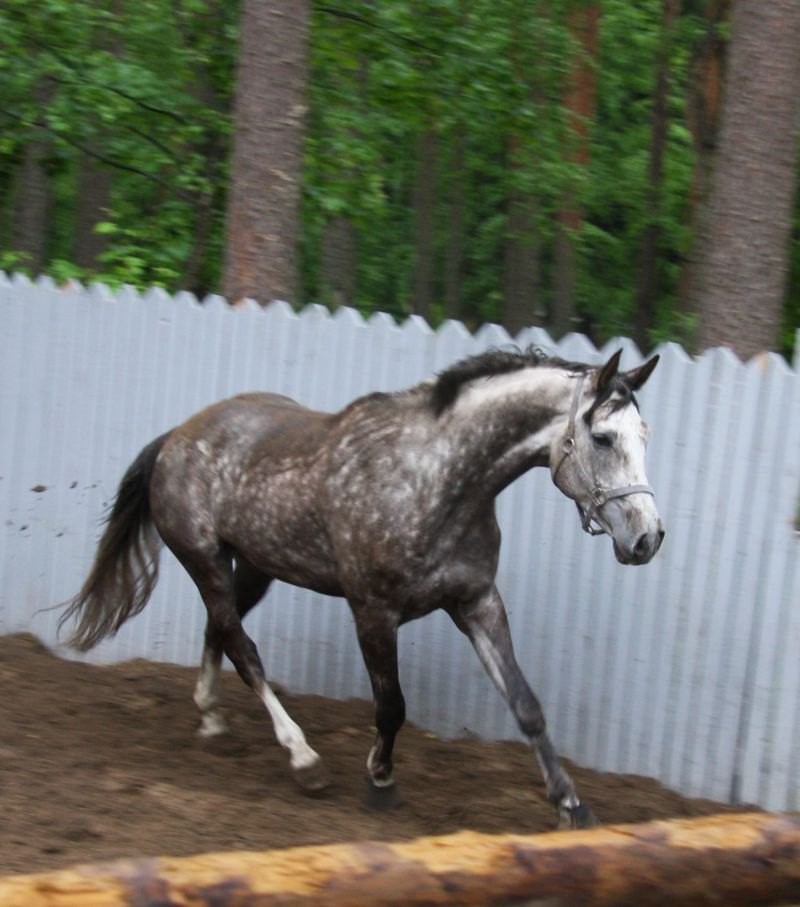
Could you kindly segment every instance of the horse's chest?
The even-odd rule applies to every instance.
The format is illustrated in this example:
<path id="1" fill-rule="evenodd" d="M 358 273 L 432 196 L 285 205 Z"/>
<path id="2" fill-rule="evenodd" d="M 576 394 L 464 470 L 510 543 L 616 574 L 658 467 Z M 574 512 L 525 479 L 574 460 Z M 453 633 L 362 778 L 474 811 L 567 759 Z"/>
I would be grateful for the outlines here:
<path id="1" fill-rule="evenodd" d="M 375 520 L 365 513 L 363 521 L 353 521 L 344 534 L 332 533 L 343 583 L 350 596 L 360 599 L 392 601 L 405 621 L 421 616 L 433 610 L 473 597 L 491 583 L 496 572 L 499 541 L 491 524 L 472 526 L 466 531 L 459 531 L 456 525 L 410 517 L 404 522 Z"/>

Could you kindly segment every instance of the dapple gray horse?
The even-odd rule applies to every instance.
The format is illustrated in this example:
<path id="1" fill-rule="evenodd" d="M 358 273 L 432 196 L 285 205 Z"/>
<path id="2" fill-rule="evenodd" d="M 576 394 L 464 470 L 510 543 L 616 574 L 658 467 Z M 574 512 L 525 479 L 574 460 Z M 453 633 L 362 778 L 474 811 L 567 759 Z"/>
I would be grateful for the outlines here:
<path id="1" fill-rule="evenodd" d="M 123 477 L 87 581 L 61 618 L 79 620 L 70 643 L 85 651 L 143 608 L 157 580 L 159 546 L 162 539 L 194 580 L 208 612 L 205 646 L 194 698 L 201 714 L 200 734 L 211 735 L 225 730 L 219 707 L 219 673 L 223 653 L 265 704 L 299 785 L 314 791 L 328 783 L 320 758 L 270 689 L 255 645 L 243 628 L 242 619 L 276 579 L 348 600 L 375 698 L 377 736 L 366 763 L 374 791 L 393 785 L 392 750 L 406 711 L 398 677 L 397 632 L 400 625 L 441 608 L 469 639 L 536 753 L 550 798 L 565 825 L 595 825 L 591 810 L 581 802 L 548 737 L 542 710 L 515 660 L 505 609 L 495 584 L 501 535 L 495 517 L 495 497 L 532 466 L 548 467 L 558 488 L 577 504 L 584 530 L 610 535 L 617 560 L 625 564 L 646 564 L 660 548 L 664 533 L 645 474 L 644 457 L 648 431 L 633 396 L 655 368 L 657 357 L 628 373 L 618 373 L 619 353 L 598 369 L 528 351 L 493 350 L 458 362 L 435 378 L 398 393 L 376 393 L 358 399 L 335 415 L 312 411 L 281 395 L 248 393 L 207 408 L 145 447 Z"/>

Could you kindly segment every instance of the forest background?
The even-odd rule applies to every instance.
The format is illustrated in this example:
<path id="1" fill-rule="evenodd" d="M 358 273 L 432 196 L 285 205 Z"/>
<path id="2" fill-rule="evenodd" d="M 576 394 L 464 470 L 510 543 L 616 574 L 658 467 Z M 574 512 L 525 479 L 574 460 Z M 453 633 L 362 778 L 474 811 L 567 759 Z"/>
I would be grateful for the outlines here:
<path id="1" fill-rule="evenodd" d="M 692 349 L 725 342 L 743 356 L 767 347 L 790 355 L 800 320 L 800 210 L 796 190 L 800 81 L 800 5 L 791 0 L 421 0 L 332 0 L 328 2 L 245 0 L 1 0 L 0 19 L 0 269 L 109 283 L 241 296 L 385 311 L 401 317 L 416 311 L 435 325 L 451 316 L 473 328 L 489 320 L 515 331 L 536 323 L 559 335 L 578 329 L 600 342 L 613 335 L 633 335 L 643 347 L 672 338 Z M 726 147 L 738 149 L 739 188 L 726 189 L 753 216 L 730 216 L 722 197 Z M 749 247 L 757 251 L 769 290 L 736 272 Z M 236 259 L 236 250 L 253 247 L 250 264 Z M 737 97 L 740 111 L 725 114 Z"/>

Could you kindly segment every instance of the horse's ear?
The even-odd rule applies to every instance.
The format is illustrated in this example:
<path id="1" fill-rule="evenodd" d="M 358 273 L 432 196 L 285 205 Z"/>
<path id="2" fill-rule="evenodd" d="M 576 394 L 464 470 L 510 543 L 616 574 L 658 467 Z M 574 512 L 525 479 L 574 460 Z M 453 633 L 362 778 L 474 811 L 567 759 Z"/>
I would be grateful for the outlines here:
<path id="1" fill-rule="evenodd" d="M 595 393 L 598 393 L 605 389 L 608 384 L 616 375 L 618 371 L 622 350 L 620 349 L 595 373 L 594 384 Z"/>
<path id="2" fill-rule="evenodd" d="M 622 378 L 632 392 L 638 391 L 646 382 L 655 368 L 659 360 L 659 355 L 657 354 L 650 360 L 639 367 L 623 374 Z"/>

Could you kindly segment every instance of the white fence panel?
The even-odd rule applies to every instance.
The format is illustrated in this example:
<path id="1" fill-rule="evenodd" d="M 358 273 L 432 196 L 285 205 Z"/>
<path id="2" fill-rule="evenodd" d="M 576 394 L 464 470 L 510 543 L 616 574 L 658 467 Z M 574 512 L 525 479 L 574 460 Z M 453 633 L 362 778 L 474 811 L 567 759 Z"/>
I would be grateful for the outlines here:
<path id="1" fill-rule="evenodd" d="M 793 527 L 800 491 L 800 379 L 776 356 L 759 356 L 745 366 L 726 350 L 711 350 L 695 361 L 672 343 L 659 348 L 663 360 L 640 396 L 642 412 L 654 430 L 648 470 L 668 532 L 664 549 L 650 566 L 635 571 L 615 563 L 608 540 L 583 535 L 573 507 L 555 490 L 545 470 L 530 472 L 500 496 L 497 508 L 504 536 L 497 583 L 505 599 L 520 663 L 544 706 L 554 739 L 564 754 L 599 769 L 650 774 L 687 793 L 757 802 L 768 808 L 800 808 L 800 579 L 798 534 Z M 448 322 L 435 332 L 416 316 L 399 326 L 389 317 L 310 306 L 298 314 L 279 301 L 264 309 L 249 301 L 232 309 L 218 296 L 200 303 L 190 295 L 69 286 L 0 275 L 0 625 L 0 633 L 30 630 L 55 647 L 58 610 L 45 610 L 76 593 L 91 562 L 104 509 L 112 499 L 123 471 L 147 442 L 211 402 L 238 392 L 268 388 L 330 411 L 367 392 L 410 386 L 464 356 L 511 340 L 502 328 L 487 325 L 472 336 L 460 323 Z M 276 582 L 265 603 L 246 618 L 271 677 L 295 690 L 341 697 L 370 695 L 347 604 Z M 401 674 L 411 719 L 443 734 L 475 733 L 494 738 L 517 736 L 515 724 L 466 641 L 441 613 L 401 629 Z M 116 661 L 137 656 L 195 665 L 199 659 L 205 616 L 191 582 L 165 550 L 159 586 L 146 610 L 88 656 L 97 661 Z M 622 346 L 624 368 L 642 361 L 634 343 L 621 337 L 598 351 L 580 334 L 555 343 L 538 327 L 516 338 L 567 358 L 598 362 Z"/>

